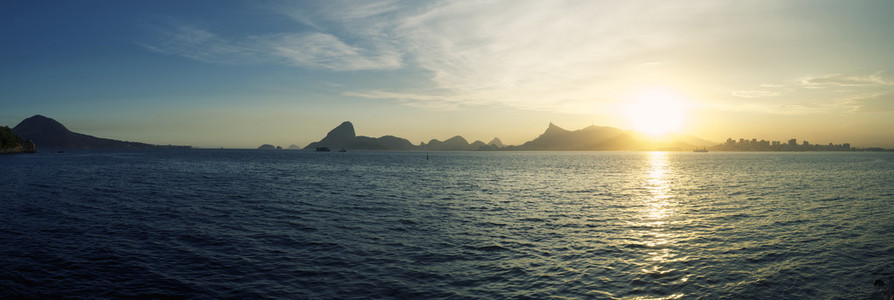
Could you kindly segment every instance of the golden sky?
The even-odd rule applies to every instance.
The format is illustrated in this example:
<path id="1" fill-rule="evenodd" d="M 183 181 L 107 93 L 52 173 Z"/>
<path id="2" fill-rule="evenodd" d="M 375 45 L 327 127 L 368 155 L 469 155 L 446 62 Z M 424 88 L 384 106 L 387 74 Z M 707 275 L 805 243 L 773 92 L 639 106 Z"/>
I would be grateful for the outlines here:
<path id="1" fill-rule="evenodd" d="M 343 121 L 352 121 L 361 136 L 397 135 L 415 143 L 461 135 L 472 141 L 500 137 L 506 144 L 519 144 L 537 137 L 550 122 L 570 130 L 597 125 L 656 132 L 677 131 L 720 142 L 729 137 L 775 140 L 802 139 L 821 144 L 849 142 L 857 146 L 894 146 L 894 46 L 894 1 L 562 1 L 514 0 L 504 1 L 366 1 L 157 3 L 123 4 L 114 2 L 62 3 L 52 7 L 30 2 L 0 4 L 0 33 L 6 46 L 0 49 L 0 105 L 0 124 L 10 126 L 35 113 L 55 118 L 73 130 L 98 136 L 163 144 L 188 144 L 201 147 L 255 147 L 263 143 L 303 146 L 320 138 Z"/>

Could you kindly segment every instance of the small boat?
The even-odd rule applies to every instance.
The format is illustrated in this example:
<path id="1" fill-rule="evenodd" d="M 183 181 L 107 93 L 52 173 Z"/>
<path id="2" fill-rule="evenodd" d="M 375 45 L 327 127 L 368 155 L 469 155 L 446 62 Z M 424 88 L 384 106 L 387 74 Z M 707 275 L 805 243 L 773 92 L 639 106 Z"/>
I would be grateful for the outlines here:
<path id="1" fill-rule="evenodd" d="M 338 151 L 339 152 L 347 152 L 347 150 L 343 148 Z"/>
<path id="2" fill-rule="evenodd" d="M 699 148 L 695 149 L 694 148 L 693 152 L 707 152 L 709 151 L 705 148 L 697 149 Z"/>
<path id="3" fill-rule="evenodd" d="M 331 150 L 327 147 L 317 147 L 316 150 L 318 152 L 330 152 Z"/>

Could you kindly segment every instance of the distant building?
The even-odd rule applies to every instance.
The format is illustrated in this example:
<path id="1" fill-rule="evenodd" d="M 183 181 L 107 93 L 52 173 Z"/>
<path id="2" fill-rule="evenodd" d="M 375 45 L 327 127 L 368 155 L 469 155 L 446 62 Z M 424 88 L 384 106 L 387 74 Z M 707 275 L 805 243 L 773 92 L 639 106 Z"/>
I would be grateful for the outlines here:
<path id="1" fill-rule="evenodd" d="M 753 138 L 749 139 L 741 138 L 737 141 L 731 138 L 727 138 L 724 144 L 714 146 L 713 149 L 721 151 L 848 151 L 852 149 L 850 143 L 839 144 L 835 144 L 831 142 L 828 145 L 824 144 L 812 144 L 808 141 L 804 140 L 800 145 L 796 138 L 789 139 L 784 145 L 781 141 L 770 141 L 762 139 Z"/>

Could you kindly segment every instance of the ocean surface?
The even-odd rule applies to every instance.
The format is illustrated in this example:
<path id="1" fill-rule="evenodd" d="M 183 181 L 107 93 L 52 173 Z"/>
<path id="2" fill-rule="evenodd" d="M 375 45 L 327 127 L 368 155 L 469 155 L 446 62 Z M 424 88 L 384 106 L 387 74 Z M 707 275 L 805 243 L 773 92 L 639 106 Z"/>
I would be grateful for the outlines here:
<path id="1" fill-rule="evenodd" d="M 873 280 L 894 277 L 894 153 L 491 152 L 317 152 L 238 150 L 73 151 L 0 156 L 0 298 L 123 298 L 419 298 L 766 299 L 865 299 L 874 291 Z"/>

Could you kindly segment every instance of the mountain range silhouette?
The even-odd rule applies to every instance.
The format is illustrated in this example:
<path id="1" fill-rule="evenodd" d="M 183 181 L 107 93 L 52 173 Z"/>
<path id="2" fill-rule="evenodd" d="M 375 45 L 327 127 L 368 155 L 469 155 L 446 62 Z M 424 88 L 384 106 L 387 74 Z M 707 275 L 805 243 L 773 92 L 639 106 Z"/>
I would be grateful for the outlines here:
<path id="1" fill-rule="evenodd" d="M 497 136 L 488 143 L 477 141 L 470 143 L 463 137 L 458 135 L 442 141 L 435 139 L 415 145 L 406 139 L 390 135 L 378 137 L 357 136 L 354 126 L 351 122 L 345 121 L 327 133 L 325 137 L 319 141 L 308 144 L 303 150 L 314 150 L 320 146 L 335 150 L 343 149 L 358 150 L 405 150 L 450 151 L 517 150 L 535 151 L 540 150 L 564 151 L 569 150 L 581 151 L 590 150 L 686 150 L 718 144 L 713 142 L 688 135 L 671 134 L 657 140 L 634 132 L 606 126 L 593 126 L 571 131 L 550 123 L 542 134 L 532 140 L 516 146 L 506 146 Z M 144 143 L 118 140 L 97 137 L 70 131 L 62 124 L 53 119 L 40 115 L 35 115 L 22 121 L 11 130 L 22 139 L 32 140 L 39 148 L 73 148 L 116 149 L 166 147 Z M 262 145 L 261 149 L 282 149 L 271 145 Z M 293 145 L 287 149 L 295 149 L 300 147 Z"/>
<path id="2" fill-rule="evenodd" d="M 330 131 L 321 141 L 311 143 L 303 149 L 308 150 L 314 150 L 319 147 L 334 149 L 373 150 L 415 150 L 440 151 L 520 150 L 534 151 L 539 150 L 565 151 L 572 150 L 582 151 L 593 150 L 685 150 L 717 144 L 716 143 L 688 135 L 671 134 L 657 140 L 634 132 L 606 126 L 591 126 L 578 130 L 570 131 L 550 123 L 544 133 L 532 140 L 517 146 L 505 146 L 500 139 L 495 137 L 491 142 L 486 144 L 480 140 L 470 143 L 463 137 L 458 135 L 443 141 L 433 139 L 426 143 L 415 146 L 405 139 L 392 136 L 385 136 L 378 138 L 356 136 L 353 123 L 346 121 Z"/>

